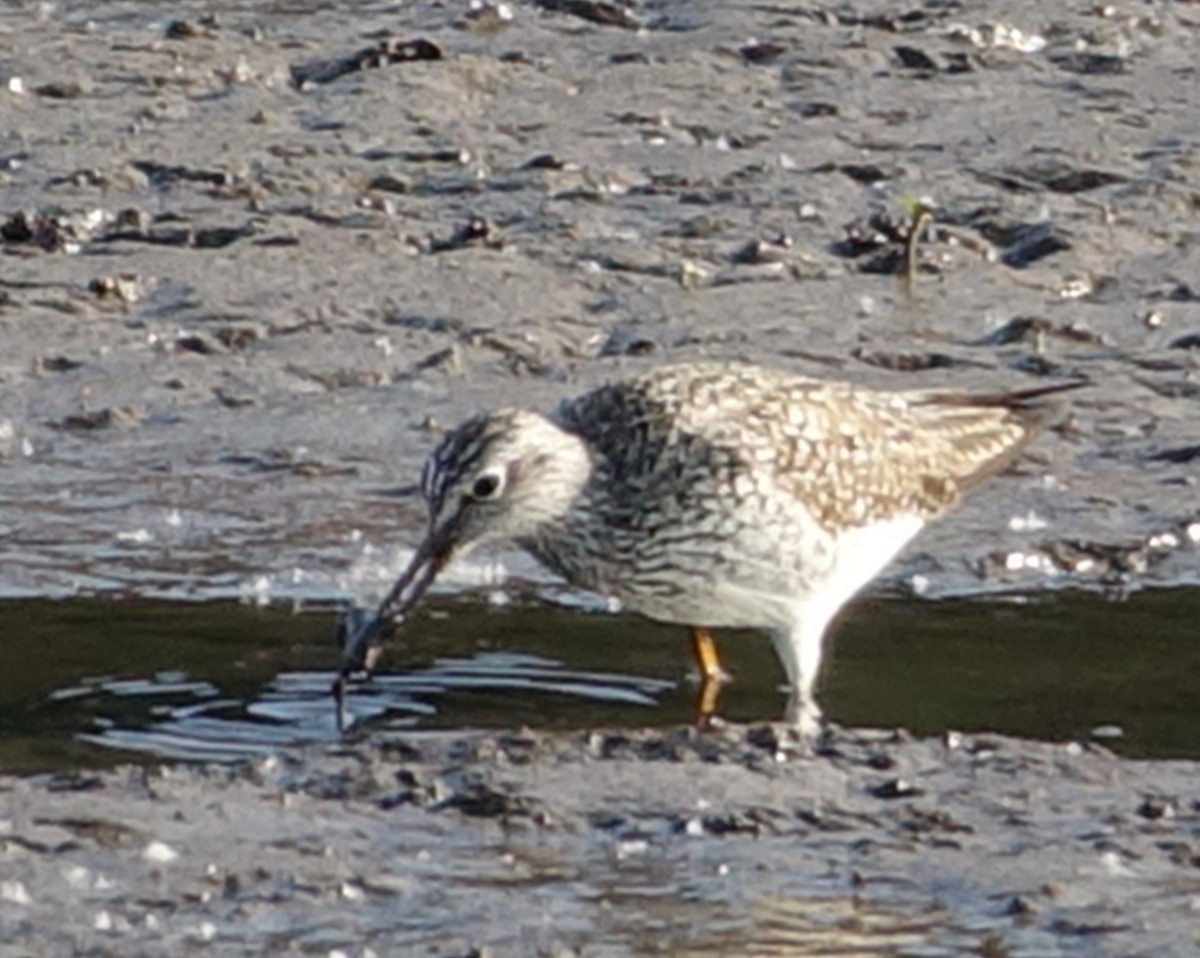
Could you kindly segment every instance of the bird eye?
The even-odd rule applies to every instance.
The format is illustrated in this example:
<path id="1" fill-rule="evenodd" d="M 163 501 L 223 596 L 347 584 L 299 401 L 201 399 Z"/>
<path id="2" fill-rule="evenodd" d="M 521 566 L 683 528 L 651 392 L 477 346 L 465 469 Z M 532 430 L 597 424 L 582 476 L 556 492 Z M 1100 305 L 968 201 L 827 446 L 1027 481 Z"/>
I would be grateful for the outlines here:
<path id="1" fill-rule="evenodd" d="M 501 481 L 499 476 L 493 473 L 488 473 L 478 477 L 473 484 L 471 492 L 473 498 L 479 500 L 487 500 L 495 497 L 501 488 Z"/>

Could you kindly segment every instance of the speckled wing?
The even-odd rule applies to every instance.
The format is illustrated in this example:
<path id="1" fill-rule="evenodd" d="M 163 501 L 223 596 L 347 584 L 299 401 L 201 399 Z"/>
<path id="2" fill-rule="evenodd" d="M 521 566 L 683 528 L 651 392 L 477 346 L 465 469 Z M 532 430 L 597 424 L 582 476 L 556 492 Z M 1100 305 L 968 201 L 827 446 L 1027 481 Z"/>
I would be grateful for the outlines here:
<path id="1" fill-rule="evenodd" d="M 767 485 L 802 502 L 817 521 L 831 531 L 907 515 L 928 518 L 952 506 L 962 491 L 1010 463 L 1035 433 L 1037 416 L 1022 401 L 1060 387 L 1001 396 L 974 397 L 942 392 L 887 393 L 750 366 L 693 364 L 665 368 L 593 391 L 561 406 L 556 419 L 588 440 L 615 498 L 633 505 L 653 491 L 658 498 L 697 495 L 750 495 Z"/>

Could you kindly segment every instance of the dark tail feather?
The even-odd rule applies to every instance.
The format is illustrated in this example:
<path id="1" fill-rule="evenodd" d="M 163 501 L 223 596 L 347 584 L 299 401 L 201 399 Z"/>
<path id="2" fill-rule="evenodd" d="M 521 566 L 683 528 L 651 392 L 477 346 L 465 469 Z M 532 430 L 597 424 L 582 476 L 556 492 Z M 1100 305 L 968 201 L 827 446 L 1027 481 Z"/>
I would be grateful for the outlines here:
<path id="1" fill-rule="evenodd" d="M 936 416 L 939 425 L 959 432 L 955 444 L 961 453 L 962 470 L 956 477 L 961 492 L 970 489 L 988 477 L 1004 470 L 1018 458 L 1027 446 L 1061 410 L 1062 405 L 1050 397 L 1092 384 L 1086 380 L 1074 380 L 1028 389 L 994 393 L 931 392 L 918 403 L 929 408 L 929 415 Z M 1004 447 L 997 453 L 997 443 Z"/>
<path id="2" fill-rule="evenodd" d="M 988 407 L 1004 407 L 1016 410 L 1026 408 L 1033 404 L 1038 407 L 1044 404 L 1033 402 L 1048 396 L 1070 391 L 1092 385 L 1090 380 L 1080 379 L 1017 390 L 993 393 L 962 393 L 950 391 L 931 392 L 923 402 L 930 404 Z"/>
<path id="3" fill-rule="evenodd" d="M 1093 385 L 1091 380 L 1080 379 L 1023 389 L 991 393 L 931 392 L 923 404 L 983 408 L 1001 408 L 1010 410 L 1023 422 L 1036 429 L 1044 426 L 1062 407 L 1062 403 L 1046 400 L 1060 394 Z"/>

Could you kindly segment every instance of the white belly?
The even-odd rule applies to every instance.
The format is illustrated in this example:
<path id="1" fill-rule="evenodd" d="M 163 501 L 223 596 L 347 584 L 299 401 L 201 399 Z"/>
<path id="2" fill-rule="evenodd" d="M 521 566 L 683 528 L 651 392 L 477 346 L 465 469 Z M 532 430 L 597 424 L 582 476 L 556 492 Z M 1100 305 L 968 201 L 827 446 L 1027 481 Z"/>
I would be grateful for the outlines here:
<path id="1" fill-rule="evenodd" d="M 756 628 L 792 630 L 808 608 L 818 606 L 829 616 L 874 578 L 921 529 L 925 522 L 916 516 L 903 516 L 889 521 L 849 530 L 835 536 L 815 527 L 788 530 L 792 535 L 779 539 L 777 527 L 757 528 L 727 543 L 728 553 L 720 563 L 706 563 L 682 550 L 669 552 L 678 568 L 673 575 L 666 570 L 649 580 L 631 577 L 618 581 L 612 591 L 628 607 L 657 620 L 717 628 Z"/>

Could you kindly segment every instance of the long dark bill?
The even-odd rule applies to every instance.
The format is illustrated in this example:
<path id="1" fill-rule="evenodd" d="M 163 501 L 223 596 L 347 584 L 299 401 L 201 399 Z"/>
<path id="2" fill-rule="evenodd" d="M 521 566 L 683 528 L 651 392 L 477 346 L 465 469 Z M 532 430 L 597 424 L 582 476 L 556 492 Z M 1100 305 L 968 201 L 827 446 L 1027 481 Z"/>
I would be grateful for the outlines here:
<path id="1" fill-rule="evenodd" d="M 340 672 L 331 689 L 335 704 L 337 726 L 343 733 L 347 727 L 345 701 L 347 686 L 355 672 L 371 670 L 387 635 L 396 620 L 407 614 L 420 600 L 450 557 L 456 533 L 453 524 L 445 524 L 439 529 L 431 532 L 421 544 L 413 558 L 373 614 L 352 616 L 347 627 L 350 636 L 343 641 Z"/>
<path id="2" fill-rule="evenodd" d="M 370 669 L 371 651 L 379 647 L 393 623 L 405 616 L 421 599 L 449 558 L 454 535 L 452 528 L 444 526 L 426 536 L 408 565 L 374 613 L 351 623 L 352 632 L 342 646 L 341 673 L 344 678 L 357 671 Z"/>

